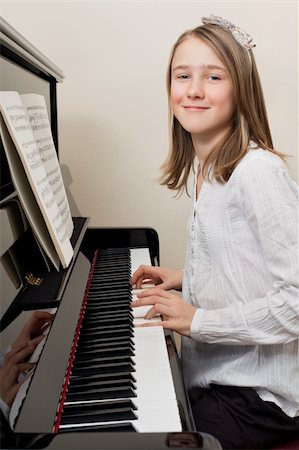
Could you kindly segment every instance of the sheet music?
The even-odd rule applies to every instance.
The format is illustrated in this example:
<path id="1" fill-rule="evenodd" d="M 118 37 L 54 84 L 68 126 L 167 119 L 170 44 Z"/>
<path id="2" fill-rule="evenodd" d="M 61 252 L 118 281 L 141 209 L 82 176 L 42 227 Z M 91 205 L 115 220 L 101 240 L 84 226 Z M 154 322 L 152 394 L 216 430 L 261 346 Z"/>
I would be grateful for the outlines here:
<path id="1" fill-rule="evenodd" d="M 67 267 L 73 255 L 73 250 L 69 238 L 69 234 L 71 230 L 66 209 L 62 217 L 56 200 L 58 193 L 54 196 L 53 189 L 47 174 L 46 167 L 42 158 L 37 144 L 25 109 L 18 93 L 5 91 L 0 92 L 0 105 L 5 124 L 10 133 L 13 142 L 23 165 L 28 180 L 35 197 L 41 213 L 48 229 L 49 234 L 63 267 Z M 37 216 L 29 218 L 39 238 L 38 229 L 40 220 Z M 47 249 L 47 244 L 44 239 L 41 244 L 50 258 L 52 253 Z M 24 201 L 24 197 L 16 185 L 20 199 Z M 13 152 L 14 149 L 7 147 L 4 142 L 6 152 Z M 64 211 L 66 204 L 60 202 L 60 206 Z M 40 118 L 42 124 L 45 124 L 45 118 L 41 119 L 44 114 Z M 53 263 L 57 267 L 57 262 L 51 258 Z M 57 178 L 57 171 L 53 176 Z"/>
<path id="2" fill-rule="evenodd" d="M 19 199 L 25 212 L 29 222 L 37 237 L 37 241 L 39 242 L 45 253 L 56 269 L 59 270 L 60 260 L 56 251 L 53 243 L 49 235 L 48 229 L 41 213 L 37 202 L 29 183 L 23 166 L 17 153 L 9 132 L 5 124 L 1 114 L 0 115 L 0 127 L 1 135 L 6 153 L 8 163 L 10 170 L 13 183 L 18 194 Z M 47 261 L 45 260 L 46 264 L 48 265 Z"/>
<path id="3" fill-rule="evenodd" d="M 22 94 L 21 96 L 22 103 L 27 111 L 28 118 L 31 125 L 32 132 L 36 142 L 38 151 L 44 166 L 48 180 L 51 186 L 54 197 L 60 214 L 67 231 L 68 236 L 71 237 L 73 230 L 73 223 L 63 181 L 55 147 L 51 131 L 50 121 L 49 120 L 45 100 L 43 96 L 36 94 Z"/>

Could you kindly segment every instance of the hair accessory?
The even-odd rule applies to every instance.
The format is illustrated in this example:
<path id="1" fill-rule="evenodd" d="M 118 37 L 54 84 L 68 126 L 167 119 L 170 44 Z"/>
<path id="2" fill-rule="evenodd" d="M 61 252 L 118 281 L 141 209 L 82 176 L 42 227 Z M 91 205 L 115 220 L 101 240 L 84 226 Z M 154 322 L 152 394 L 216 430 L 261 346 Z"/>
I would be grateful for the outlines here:
<path id="1" fill-rule="evenodd" d="M 225 30 L 231 32 L 235 40 L 243 47 L 248 50 L 256 46 L 251 36 L 246 32 L 235 25 L 231 22 L 219 16 L 213 15 L 208 16 L 210 17 L 202 17 L 202 24 L 209 24 L 216 25 Z"/>

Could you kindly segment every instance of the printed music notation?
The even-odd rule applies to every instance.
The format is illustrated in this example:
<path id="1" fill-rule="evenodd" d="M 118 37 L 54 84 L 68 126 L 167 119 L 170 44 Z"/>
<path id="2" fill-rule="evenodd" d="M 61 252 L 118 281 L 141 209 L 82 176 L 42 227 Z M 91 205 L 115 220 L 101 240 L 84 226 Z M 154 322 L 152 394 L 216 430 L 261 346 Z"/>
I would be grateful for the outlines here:
<path id="1" fill-rule="evenodd" d="M 51 129 L 44 97 L 37 94 L 26 94 L 20 95 L 16 92 L 2 91 L 0 95 L 1 121 L 1 134 L 13 182 L 24 209 L 42 247 L 58 271 L 60 261 L 64 268 L 68 266 L 73 255 L 73 250 L 70 243 L 70 239 L 73 229 L 73 224 L 56 151 L 52 136 Z"/>
<path id="2" fill-rule="evenodd" d="M 33 127 L 33 135 L 35 139 L 37 149 L 39 153 L 39 158 L 43 163 L 47 176 L 48 182 L 50 183 L 55 200 L 60 214 L 62 223 L 66 226 L 67 235 L 70 237 L 73 230 L 73 224 L 70 213 L 66 194 L 55 147 L 51 132 L 50 123 L 48 117 L 46 104 L 43 96 L 32 94 L 23 94 L 21 97 L 22 102 L 26 109 L 30 123 L 35 125 Z"/>

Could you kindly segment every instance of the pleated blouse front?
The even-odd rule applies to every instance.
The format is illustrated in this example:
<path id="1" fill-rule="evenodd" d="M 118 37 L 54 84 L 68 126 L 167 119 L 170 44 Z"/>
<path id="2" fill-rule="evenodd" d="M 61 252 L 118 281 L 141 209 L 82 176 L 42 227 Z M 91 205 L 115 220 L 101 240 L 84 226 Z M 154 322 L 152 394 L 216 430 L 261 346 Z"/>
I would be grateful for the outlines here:
<path id="1" fill-rule="evenodd" d="M 191 338 L 182 338 L 182 362 L 184 375 L 188 388 L 197 385 L 207 387 L 210 383 L 253 387 L 264 400 L 274 401 L 290 416 L 299 415 L 299 331 L 298 216 L 298 187 L 288 174 L 285 164 L 278 156 L 261 149 L 249 150 L 226 184 L 204 181 L 197 200 L 195 184 L 192 207 L 187 228 L 187 253 L 183 284 L 183 298 L 198 308 L 191 326 Z"/>

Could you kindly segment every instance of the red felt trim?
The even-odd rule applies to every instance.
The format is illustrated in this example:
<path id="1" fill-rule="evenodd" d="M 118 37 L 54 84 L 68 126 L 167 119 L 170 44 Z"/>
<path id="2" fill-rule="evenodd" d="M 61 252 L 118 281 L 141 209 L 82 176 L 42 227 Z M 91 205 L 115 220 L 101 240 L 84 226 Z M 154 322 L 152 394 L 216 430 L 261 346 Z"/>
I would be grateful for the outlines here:
<path id="1" fill-rule="evenodd" d="M 63 385 L 59 402 L 57 412 L 56 418 L 53 430 L 54 434 L 58 432 L 60 427 L 63 410 L 65 401 L 72 369 L 73 364 L 75 359 L 75 355 L 79 338 L 81 328 L 86 306 L 88 295 L 93 274 L 98 254 L 98 249 L 95 253 L 89 275 L 82 304 L 76 328 L 73 342 L 70 356 Z"/>

